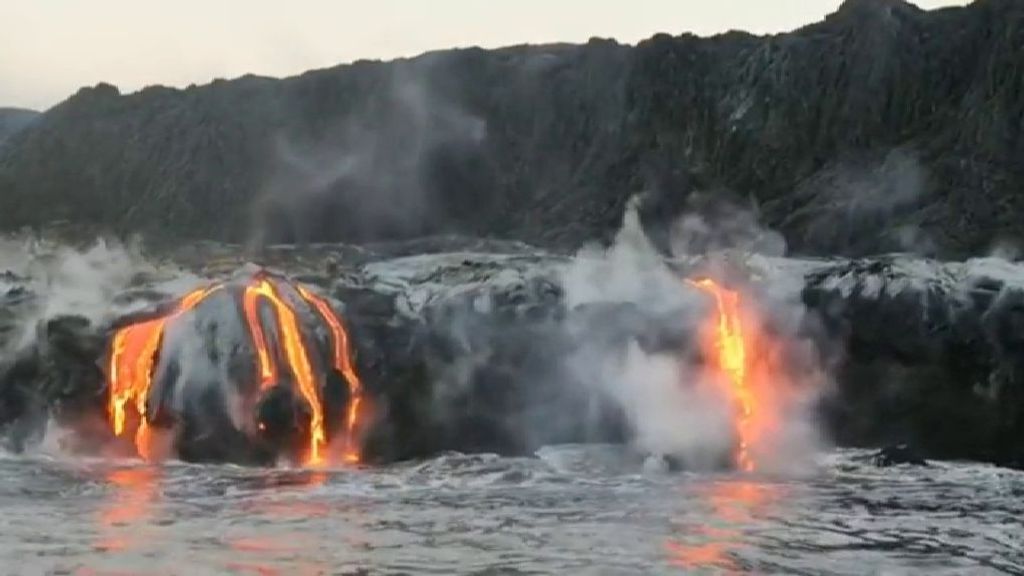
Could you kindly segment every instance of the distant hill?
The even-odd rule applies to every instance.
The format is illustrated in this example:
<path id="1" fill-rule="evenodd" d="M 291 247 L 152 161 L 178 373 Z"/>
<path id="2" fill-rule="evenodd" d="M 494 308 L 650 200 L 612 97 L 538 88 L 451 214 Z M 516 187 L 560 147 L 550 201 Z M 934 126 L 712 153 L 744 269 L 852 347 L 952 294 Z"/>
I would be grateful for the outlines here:
<path id="1" fill-rule="evenodd" d="M 0 145 L 11 136 L 28 126 L 35 118 L 39 116 L 38 112 L 30 110 L 15 108 L 0 108 Z"/>
<path id="2" fill-rule="evenodd" d="M 967 7 L 925 11 L 899 0 L 848 0 L 834 15 L 791 33 L 760 37 L 736 31 L 713 37 L 658 35 L 634 47 L 596 39 L 586 44 L 452 50 L 391 62 L 360 62 L 280 80 L 250 76 L 181 90 L 156 87 L 125 96 L 109 84 L 83 89 L 33 122 L 0 150 L 0 226 L 11 228 L 60 220 L 159 237 L 234 240 L 381 240 L 444 232 L 496 235 L 551 246 L 572 246 L 613 232 L 630 197 L 646 191 L 644 218 L 656 237 L 667 241 L 664 224 L 686 207 L 708 210 L 708 197 L 751 207 L 762 221 L 783 232 L 793 251 L 812 254 L 918 249 L 949 257 L 984 252 L 997 244 L 1024 240 L 1024 1 L 980 0 Z"/>

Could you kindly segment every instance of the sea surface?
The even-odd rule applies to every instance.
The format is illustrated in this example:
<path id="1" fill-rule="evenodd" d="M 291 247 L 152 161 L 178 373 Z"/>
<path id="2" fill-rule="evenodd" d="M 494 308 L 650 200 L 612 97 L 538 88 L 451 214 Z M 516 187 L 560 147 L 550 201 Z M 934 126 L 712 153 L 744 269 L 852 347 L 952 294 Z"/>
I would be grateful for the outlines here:
<path id="1" fill-rule="evenodd" d="M 314 471 L 171 463 L 156 467 L 131 461 L 94 460 L 42 455 L 0 457 L 0 574 L 160 575 L 241 574 L 740 574 L 1024 574 L 1024 473 L 969 463 L 937 463 L 927 467 L 874 468 L 865 451 L 839 451 L 821 455 L 817 469 L 797 479 L 741 474 L 674 473 L 610 446 L 561 446 L 542 449 L 535 458 L 448 454 L 427 461 L 374 468 Z"/>

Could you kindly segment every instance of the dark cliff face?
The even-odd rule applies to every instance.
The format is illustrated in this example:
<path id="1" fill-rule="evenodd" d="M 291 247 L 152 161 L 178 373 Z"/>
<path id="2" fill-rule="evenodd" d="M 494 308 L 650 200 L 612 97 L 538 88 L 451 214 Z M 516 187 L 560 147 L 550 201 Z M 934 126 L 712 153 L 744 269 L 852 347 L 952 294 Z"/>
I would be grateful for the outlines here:
<path id="1" fill-rule="evenodd" d="M 1024 4 L 1015 0 L 980 0 L 967 8 L 925 12 L 898 0 L 850 0 L 826 20 L 791 33 L 763 38 L 735 32 L 711 38 L 660 35 L 633 47 L 595 40 L 585 45 L 449 51 L 391 63 L 361 62 L 281 80 L 249 77 L 181 90 L 152 88 L 127 96 L 106 85 L 85 89 L 41 117 L 0 151 L 0 225 L 8 228 L 64 220 L 125 232 L 247 241 L 369 241 L 450 232 L 502 236 L 565 248 L 614 232 L 628 197 L 646 191 L 645 220 L 654 233 L 701 191 L 755 206 L 765 223 L 782 231 L 794 252 L 858 254 L 914 247 L 947 257 L 982 252 L 999 242 L 1024 240 L 1020 216 L 1024 207 Z"/>

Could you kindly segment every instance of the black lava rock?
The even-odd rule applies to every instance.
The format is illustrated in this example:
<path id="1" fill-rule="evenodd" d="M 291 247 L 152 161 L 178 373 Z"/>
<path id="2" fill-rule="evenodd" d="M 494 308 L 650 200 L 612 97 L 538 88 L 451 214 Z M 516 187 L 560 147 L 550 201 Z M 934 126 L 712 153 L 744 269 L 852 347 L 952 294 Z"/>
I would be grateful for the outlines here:
<path id="1" fill-rule="evenodd" d="M 883 448 L 872 457 L 873 464 L 879 467 L 888 467 L 902 465 L 927 466 L 927 461 L 914 449 L 906 445 L 900 445 L 896 446 L 890 446 Z"/>

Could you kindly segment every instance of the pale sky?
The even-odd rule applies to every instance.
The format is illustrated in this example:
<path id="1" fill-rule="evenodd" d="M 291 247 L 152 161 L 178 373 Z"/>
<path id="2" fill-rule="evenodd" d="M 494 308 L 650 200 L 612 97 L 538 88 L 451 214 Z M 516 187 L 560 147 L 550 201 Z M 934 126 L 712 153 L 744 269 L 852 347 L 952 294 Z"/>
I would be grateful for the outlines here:
<path id="1" fill-rule="evenodd" d="M 597 35 L 633 44 L 658 32 L 712 34 L 736 28 L 764 34 L 783 31 L 823 19 L 840 4 L 840 0 L 297 0 L 285 1 L 261 0 L 0 0 L 0 106 L 19 106 L 42 109 L 61 101 L 80 87 L 106 81 L 130 92 L 152 84 L 179 86 L 254 73 L 271 76 L 285 76 L 360 59 L 387 59 L 436 49 L 473 46 L 494 47 L 523 43 L 582 42 Z M 923 8 L 966 4 L 967 0 L 915 0 Z"/>

